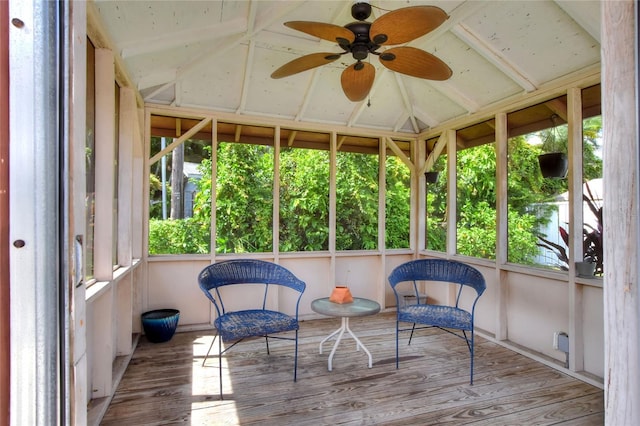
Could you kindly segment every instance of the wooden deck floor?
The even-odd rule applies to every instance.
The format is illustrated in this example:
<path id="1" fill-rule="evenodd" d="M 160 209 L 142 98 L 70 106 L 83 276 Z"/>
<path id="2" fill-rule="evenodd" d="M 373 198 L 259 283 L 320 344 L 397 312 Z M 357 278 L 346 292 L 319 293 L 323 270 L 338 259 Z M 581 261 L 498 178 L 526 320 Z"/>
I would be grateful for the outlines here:
<path id="1" fill-rule="evenodd" d="M 324 354 L 318 354 L 318 343 L 339 325 L 339 319 L 305 321 L 301 324 L 298 381 L 293 383 L 293 343 L 288 341 L 270 341 L 271 355 L 267 356 L 263 339 L 246 341 L 231 349 L 223 362 L 224 400 L 219 399 L 217 356 L 210 357 L 202 368 L 202 360 L 213 338 L 212 331 L 177 333 L 169 343 L 152 344 L 142 337 L 101 424 L 106 425 L 159 425 L 180 424 L 203 425 L 436 425 L 602 425 L 604 421 L 603 391 L 482 338 L 476 338 L 476 349 L 474 385 L 469 385 L 469 359 L 467 347 L 462 340 L 436 329 L 423 330 L 408 347 L 406 337 L 401 344 L 401 369 L 395 369 L 395 313 L 384 313 L 377 316 L 351 319 L 351 328 L 373 355 L 373 368 L 367 368 L 367 355 L 362 351 L 356 352 L 353 340 L 344 338 L 333 360 L 333 372 L 327 371 L 327 358 L 332 346 L 325 344 Z"/>

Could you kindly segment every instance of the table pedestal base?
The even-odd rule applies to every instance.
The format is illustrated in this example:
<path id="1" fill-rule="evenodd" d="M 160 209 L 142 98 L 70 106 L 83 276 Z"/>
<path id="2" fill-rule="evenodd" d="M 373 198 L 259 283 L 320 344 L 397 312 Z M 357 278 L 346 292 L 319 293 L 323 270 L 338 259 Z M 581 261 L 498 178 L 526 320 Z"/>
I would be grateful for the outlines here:
<path id="1" fill-rule="evenodd" d="M 328 340 L 337 335 L 337 338 L 330 353 L 328 360 L 328 371 L 332 371 L 332 363 L 333 357 L 340 343 L 345 331 L 356 341 L 356 350 L 359 351 L 361 347 L 368 356 L 369 361 L 367 366 L 372 369 L 372 358 L 371 354 L 358 338 L 355 335 L 349 327 L 349 317 L 342 317 L 342 323 L 340 328 L 339 328 L 321 341 L 319 347 L 319 353 L 322 354 L 323 352 L 323 344 Z"/>

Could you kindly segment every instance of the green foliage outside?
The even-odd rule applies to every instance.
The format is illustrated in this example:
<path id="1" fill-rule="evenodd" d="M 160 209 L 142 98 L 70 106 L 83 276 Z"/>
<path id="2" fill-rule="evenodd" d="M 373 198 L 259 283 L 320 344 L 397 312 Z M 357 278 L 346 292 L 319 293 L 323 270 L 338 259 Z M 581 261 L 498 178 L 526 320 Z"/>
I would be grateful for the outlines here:
<path id="1" fill-rule="evenodd" d="M 218 147 L 216 202 L 216 253 L 227 253 L 270 252 L 273 246 L 272 216 L 273 170 L 274 166 L 273 155 L 273 148 L 269 146 L 226 143 L 220 143 Z M 198 193 L 194 209 L 202 220 L 210 218 L 211 189 L 211 166 L 203 164 L 200 170 L 202 177 L 198 183 Z"/>
<path id="2" fill-rule="evenodd" d="M 280 161 L 280 215 L 279 240 L 281 252 L 317 251 L 328 250 L 329 236 L 329 155 L 327 151 L 287 148 L 281 150 Z"/>
<path id="3" fill-rule="evenodd" d="M 464 255 L 489 259 L 495 259 L 496 247 L 496 166 L 496 158 L 494 144 L 487 144 L 458 152 L 457 171 L 458 182 L 457 187 L 457 253 Z M 508 252 L 514 254 L 513 261 L 520 263 L 530 263 L 537 252 L 536 237 L 531 231 L 536 218 L 526 212 L 526 208 L 532 200 L 524 195 L 532 193 L 524 188 L 529 182 L 531 176 L 519 175 L 510 175 L 509 199 L 510 203 L 508 225 L 510 234 Z M 515 138 L 510 141 L 510 146 L 512 154 L 511 158 L 517 158 L 519 163 L 528 164 L 532 156 L 538 158 L 527 150 L 527 144 L 520 144 L 525 138 Z M 525 170 L 535 167 L 533 166 L 527 166 Z"/>
<path id="4" fill-rule="evenodd" d="M 376 250 L 378 246 L 378 204 L 379 188 L 378 181 L 379 171 L 378 155 L 372 155 L 340 152 L 337 156 L 336 211 L 336 250 Z"/>
<path id="5" fill-rule="evenodd" d="M 193 218 L 185 218 L 187 219 L 170 220 L 150 219 L 149 226 L 149 254 L 203 254 L 209 252 L 209 245 L 210 235 L 208 223 L 204 224 Z"/>
<path id="6" fill-rule="evenodd" d="M 431 250 L 442 252 L 446 252 L 447 230 L 447 175 L 446 171 L 447 165 L 447 155 L 441 155 L 436 161 L 431 171 L 439 173 L 436 183 L 427 183 L 426 194 L 426 204 L 425 208 L 426 212 L 426 247 Z"/>
<path id="7" fill-rule="evenodd" d="M 216 224 L 216 252 L 223 253 L 271 252 L 273 248 L 273 148 L 269 146 L 228 143 L 220 143 L 217 151 Z M 282 252 L 327 251 L 329 241 L 329 153 L 322 150 L 283 148 L 280 157 L 280 210 L 279 247 Z M 509 262 L 532 265 L 538 250 L 535 230 L 548 219 L 550 211 L 532 210 L 566 189 L 566 180 L 542 179 L 536 157 L 550 147 L 531 145 L 524 136 L 509 139 L 508 218 Z M 496 249 L 496 212 L 495 151 L 492 143 L 458 152 L 457 175 L 457 253 L 494 260 Z M 337 156 L 336 208 L 336 250 L 376 250 L 378 246 L 378 156 L 340 152 Z M 155 206 L 159 188 L 157 178 L 152 174 L 149 248 L 150 254 L 210 253 L 210 232 L 212 188 L 210 147 L 203 147 L 199 170 L 201 178 L 195 182 L 197 187 L 192 218 L 162 221 Z M 410 171 L 397 157 L 389 156 L 385 163 L 386 248 L 409 248 L 410 194 Z M 441 171 L 438 182 L 428 186 L 427 244 L 429 249 L 446 251 L 446 156 L 441 156 L 433 170 Z M 596 154 L 601 122 L 600 117 L 585 121 L 585 180 L 601 175 L 602 165 Z M 566 138 L 566 128 L 554 132 L 556 138 Z"/>
<path id="8" fill-rule="evenodd" d="M 386 218 L 385 227 L 386 231 L 385 240 L 385 245 L 387 249 L 398 249 L 410 247 L 410 179 L 411 178 L 409 169 L 398 157 L 392 156 L 387 156 L 386 165 L 386 183 L 385 206 Z"/>

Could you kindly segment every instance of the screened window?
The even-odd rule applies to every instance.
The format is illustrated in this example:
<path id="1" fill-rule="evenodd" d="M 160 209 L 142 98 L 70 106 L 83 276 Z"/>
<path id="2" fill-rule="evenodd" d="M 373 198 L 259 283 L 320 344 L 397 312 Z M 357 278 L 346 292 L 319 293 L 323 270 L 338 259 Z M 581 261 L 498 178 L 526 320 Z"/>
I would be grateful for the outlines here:
<path id="1" fill-rule="evenodd" d="M 201 254 L 210 252 L 211 194 L 211 153 L 210 142 L 192 139 L 174 147 L 151 166 L 149 181 L 149 254 Z M 176 139 L 167 137 L 151 137 L 151 158 L 169 146 Z"/>
<path id="2" fill-rule="evenodd" d="M 603 230 L 604 224 L 602 218 L 603 187 L 602 170 L 603 166 L 602 149 L 602 116 L 597 116 L 583 120 L 583 174 L 584 178 L 583 193 L 583 234 L 584 238 L 583 251 L 584 260 L 594 264 L 594 275 L 602 276 L 604 272 Z"/>
<path id="3" fill-rule="evenodd" d="M 118 234 L 118 199 L 119 159 L 119 136 L 120 104 L 120 88 L 118 84 L 114 84 L 115 102 L 115 119 L 114 146 L 113 169 L 114 184 L 113 193 L 113 203 L 112 207 L 113 211 L 112 220 L 113 227 L 112 242 L 112 264 L 117 267 L 118 263 Z"/>
<path id="4" fill-rule="evenodd" d="M 410 248 L 410 217 L 411 173 L 407 165 L 396 156 L 387 155 L 385 166 L 386 193 L 385 198 L 386 211 L 385 218 L 385 228 L 386 232 L 385 241 L 386 248 L 393 249 Z"/>
<path id="5" fill-rule="evenodd" d="M 495 143 L 488 143 L 458 151 L 457 152 L 457 253 L 463 255 L 495 260 L 496 240 L 496 196 L 495 192 L 496 166 Z"/>
<path id="6" fill-rule="evenodd" d="M 336 250 L 378 250 L 378 237 L 379 155 L 375 154 L 367 154 L 351 152 L 337 152 L 336 211 Z"/>
<path id="7" fill-rule="evenodd" d="M 558 155 L 566 161 L 567 149 L 567 127 L 564 121 L 554 112 L 547 110 L 546 115 L 539 123 L 535 131 L 511 137 L 508 143 L 508 262 L 562 270 L 568 269 L 568 236 L 565 231 L 568 227 L 568 189 L 566 176 L 566 163 L 562 162 L 554 177 L 545 171 L 543 176 L 540 165 L 549 156 L 539 157 L 544 154 Z M 509 128 L 515 127 L 521 116 L 537 113 L 542 114 L 544 105 L 538 105 L 508 116 Z M 554 100 L 557 105 L 566 105 L 566 96 Z"/>
<path id="8" fill-rule="evenodd" d="M 252 253 L 273 251 L 273 198 L 274 176 L 274 146 L 219 142 L 217 156 L 216 211 L 216 253 Z M 209 190 L 195 196 L 195 213 L 203 221 L 208 218 L 210 209 L 203 206 L 210 206 L 210 173 L 209 176 Z"/>
<path id="9" fill-rule="evenodd" d="M 436 161 L 432 170 L 428 172 L 430 177 L 426 183 L 426 195 L 425 200 L 426 222 L 425 233 L 426 243 L 425 247 L 430 250 L 441 252 L 446 252 L 447 220 L 447 155 L 441 154 Z"/>
<path id="10" fill-rule="evenodd" d="M 85 279 L 88 281 L 94 278 L 94 259 L 95 201 L 96 190 L 95 181 L 95 49 L 91 42 L 87 39 L 86 84 L 87 99 L 86 104 L 86 139 L 85 154 L 86 168 L 85 172 L 86 186 L 85 188 L 86 194 L 85 206 L 86 210 L 86 226 L 84 243 L 85 251 Z"/>
<path id="11" fill-rule="evenodd" d="M 279 243 L 281 252 L 320 251 L 328 251 L 329 237 L 329 152 L 325 150 L 298 148 L 282 148 L 280 156 L 280 210 Z"/>

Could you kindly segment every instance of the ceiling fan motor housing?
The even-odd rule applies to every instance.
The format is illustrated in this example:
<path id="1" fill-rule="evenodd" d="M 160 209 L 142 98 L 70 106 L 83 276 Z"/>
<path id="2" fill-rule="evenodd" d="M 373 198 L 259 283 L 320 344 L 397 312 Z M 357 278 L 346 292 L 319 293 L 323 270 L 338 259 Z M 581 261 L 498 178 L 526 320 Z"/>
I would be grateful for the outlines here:
<path id="1" fill-rule="evenodd" d="M 367 57 L 369 52 L 373 52 L 381 46 L 371 42 L 369 34 L 371 23 L 362 21 L 358 21 L 356 22 L 352 22 L 344 27 L 348 29 L 354 34 L 355 38 L 353 42 L 349 45 L 343 46 L 341 45 L 342 48 L 352 53 L 355 60 L 362 60 Z"/>

